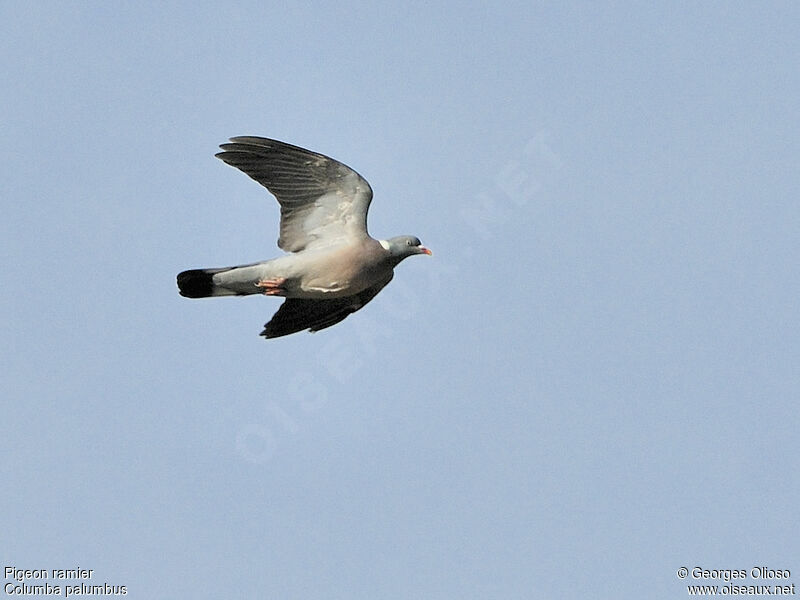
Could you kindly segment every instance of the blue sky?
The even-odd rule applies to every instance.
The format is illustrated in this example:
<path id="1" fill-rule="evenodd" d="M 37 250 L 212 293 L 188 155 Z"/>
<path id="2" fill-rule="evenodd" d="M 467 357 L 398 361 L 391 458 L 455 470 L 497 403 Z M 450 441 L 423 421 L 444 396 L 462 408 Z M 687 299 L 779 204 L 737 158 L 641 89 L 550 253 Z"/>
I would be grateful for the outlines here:
<path id="1" fill-rule="evenodd" d="M 94 584 L 126 585 L 131 598 L 471 598 L 682 597 L 693 578 L 677 579 L 679 567 L 800 569 L 796 521 L 800 504 L 798 424 L 800 159 L 798 6 L 793 3 L 682 3 L 422 4 L 388 7 L 363 4 L 169 3 L 165 5 L 39 3 L 0 7 L 3 133 L 2 251 L 3 419 L 0 558 L 18 568 L 92 568 Z M 331 155 L 358 170 L 375 189 L 369 231 L 377 237 L 417 234 L 435 253 L 400 264 L 394 280 L 368 307 L 327 331 L 267 341 L 257 335 L 280 302 L 260 297 L 189 300 L 178 296 L 174 278 L 181 269 L 253 262 L 277 255 L 278 205 L 261 187 L 213 157 L 218 144 L 235 135 L 269 136 Z"/>

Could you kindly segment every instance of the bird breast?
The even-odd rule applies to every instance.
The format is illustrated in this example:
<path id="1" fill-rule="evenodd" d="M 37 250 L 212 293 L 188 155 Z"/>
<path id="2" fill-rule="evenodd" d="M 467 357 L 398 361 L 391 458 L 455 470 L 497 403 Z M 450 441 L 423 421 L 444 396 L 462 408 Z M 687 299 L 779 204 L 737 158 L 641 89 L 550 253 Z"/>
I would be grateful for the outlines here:
<path id="1" fill-rule="evenodd" d="M 349 296 L 356 294 L 373 285 L 385 276 L 387 269 L 383 262 L 385 252 L 375 240 L 368 240 L 369 243 L 348 244 L 335 249 L 325 248 L 318 251 L 309 251 L 302 261 L 305 265 L 298 265 L 298 271 L 302 273 L 299 283 L 301 297 L 312 297 L 329 298 Z"/>

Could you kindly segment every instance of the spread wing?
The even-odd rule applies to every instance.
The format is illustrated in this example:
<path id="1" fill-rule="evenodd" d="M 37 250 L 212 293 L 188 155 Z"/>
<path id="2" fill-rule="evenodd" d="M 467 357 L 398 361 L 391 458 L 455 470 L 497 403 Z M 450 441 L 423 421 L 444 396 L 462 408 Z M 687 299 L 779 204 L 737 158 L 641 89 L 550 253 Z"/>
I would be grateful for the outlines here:
<path id="1" fill-rule="evenodd" d="M 340 162 L 323 155 L 275 140 L 256 137 L 235 137 L 220 146 L 223 151 L 215 155 L 228 164 L 237 168 L 268 189 L 277 199 L 281 207 L 280 237 L 277 246 L 288 252 L 296 252 L 313 245 L 321 245 L 367 236 L 367 214 L 372 195 L 371 187 L 358 173 Z"/>
<path id="2" fill-rule="evenodd" d="M 323 300 L 292 298 L 286 299 L 279 309 L 265 327 L 260 335 L 269 339 L 283 336 L 298 332 L 306 329 L 315 332 L 339 323 L 351 314 L 364 306 L 382 290 L 392 279 L 394 273 L 390 273 L 385 280 L 352 296 Z"/>

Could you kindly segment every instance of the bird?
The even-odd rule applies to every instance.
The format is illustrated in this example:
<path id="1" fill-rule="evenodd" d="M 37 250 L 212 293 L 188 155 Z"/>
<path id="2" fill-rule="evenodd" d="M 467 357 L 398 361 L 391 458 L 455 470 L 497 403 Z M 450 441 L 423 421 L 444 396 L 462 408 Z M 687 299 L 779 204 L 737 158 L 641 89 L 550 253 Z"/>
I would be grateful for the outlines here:
<path id="1" fill-rule="evenodd" d="M 231 137 L 215 156 L 227 164 L 238 169 L 263 186 L 276 198 L 280 206 L 280 221 L 278 247 L 286 253 L 270 260 L 229 267 L 185 270 L 176 276 L 180 295 L 190 298 L 255 295 L 278 296 L 286 299 L 259 335 L 269 339 L 285 336 L 306 330 L 316 332 L 335 325 L 370 302 L 393 278 L 395 267 L 408 256 L 433 254 L 416 236 L 406 235 L 377 240 L 367 232 L 367 214 L 374 193 L 368 182 L 351 167 L 325 155 L 273 139 L 251 136 Z"/>

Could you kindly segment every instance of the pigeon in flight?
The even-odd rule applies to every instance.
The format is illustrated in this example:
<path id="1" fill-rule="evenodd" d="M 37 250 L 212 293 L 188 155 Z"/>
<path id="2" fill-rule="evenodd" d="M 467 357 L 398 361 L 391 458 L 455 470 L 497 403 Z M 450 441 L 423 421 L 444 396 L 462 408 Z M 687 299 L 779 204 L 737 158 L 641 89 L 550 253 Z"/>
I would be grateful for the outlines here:
<path id="1" fill-rule="evenodd" d="M 288 254 L 267 261 L 231 267 L 187 270 L 176 276 L 181 296 L 192 298 L 261 294 L 287 298 L 259 335 L 274 338 L 306 330 L 313 332 L 332 326 L 367 304 L 392 279 L 394 267 L 409 255 L 432 254 L 415 236 L 401 236 L 383 240 L 372 239 L 367 232 L 367 213 L 373 194 L 368 182 L 348 166 L 324 155 L 272 139 L 245 136 L 232 138 L 216 156 L 228 164 L 237 168 L 268 189 L 277 199 L 281 207 L 279 247 Z"/>

